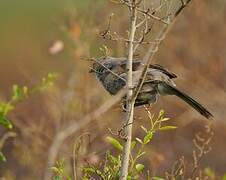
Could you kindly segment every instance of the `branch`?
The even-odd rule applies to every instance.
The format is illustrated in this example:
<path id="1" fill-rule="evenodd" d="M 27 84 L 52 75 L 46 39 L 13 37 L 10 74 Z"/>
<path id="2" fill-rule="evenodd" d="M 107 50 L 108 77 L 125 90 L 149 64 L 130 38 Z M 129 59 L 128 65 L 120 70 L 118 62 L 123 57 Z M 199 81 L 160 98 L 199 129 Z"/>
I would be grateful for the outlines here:
<path id="1" fill-rule="evenodd" d="M 17 136 L 18 135 L 14 132 L 8 131 L 10 132 L 6 132 L 5 135 L 4 133 L 0 140 L 0 151 L 2 149 L 3 145 L 4 145 L 6 140 L 9 138 L 13 138 Z"/>
<path id="2" fill-rule="evenodd" d="M 136 29 L 137 10 L 136 9 L 136 0 L 132 0 L 132 4 L 130 17 L 131 21 L 130 26 L 129 47 L 127 65 L 127 116 L 125 120 L 125 125 L 126 123 L 125 129 L 124 127 L 126 137 L 127 137 L 123 148 L 122 159 L 122 161 L 120 173 L 120 180 L 127 180 L 129 162 L 130 150 L 131 143 L 132 137 L 133 114 L 134 108 L 135 98 L 132 102 L 133 88 L 132 68 L 133 60 L 133 43 L 135 35 Z"/>
<path id="3" fill-rule="evenodd" d="M 136 5 L 134 5 L 130 3 L 126 0 L 121 0 L 121 4 L 123 4 L 130 8 L 131 9 L 133 8 L 138 12 L 148 16 L 151 18 L 164 24 L 168 24 L 168 21 L 166 21 L 162 18 L 158 17 L 154 15 L 155 11 L 151 11 L 149 8 L 146 10 L 144 10 L 140 8 Z"/>
<path id="4" fill-rule="evenodd" d="M 100 33 L 100 36 L 105 40 L 120 42 L 130 43 L 130 40 L 119 36 L 116 37 L 114 37 L 114 35 L 110 34 L 110 31 L 108 31 L 107 35 L 104 30 L 104 33 Z M 148 44 L 155 44 L 156 42 L 149 41 L 133 40 L 132 43 L 137 44 L 145 44 L 143 45 Z M 137 27 L 141 25 L 139 24 L 138 24 Z M 145 35 L 148 33 L 144 33 Z M 115 35 L 116 36 L 116 33 L 114 33 Z"/>

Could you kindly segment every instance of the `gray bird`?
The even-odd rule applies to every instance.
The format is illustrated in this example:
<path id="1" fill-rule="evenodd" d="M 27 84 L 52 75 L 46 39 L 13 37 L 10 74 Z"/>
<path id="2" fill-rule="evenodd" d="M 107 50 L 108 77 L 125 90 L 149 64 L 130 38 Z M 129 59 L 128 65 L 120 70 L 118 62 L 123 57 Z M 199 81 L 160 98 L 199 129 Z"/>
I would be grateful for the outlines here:
<path id="1" fill-rule="evenodd" d="M 202 115 L 208 119 L 214 116 L 210 112 L 199 103 L 191 97 L 177 89 L 175 84 L 172 79 L 177 77 L 176 75 L 168 70 L 162 66 L 157 64 L 149 65 L 149 66 L 145 80 L 141 89 L 136 99 L 134 106 L 139 106 L 148 104 L 152 104 L 156 102 L 159 95 L 174 95 L 180 98 L 192 107 Z M 107 91 L 112 95 L 116 95 L 126 84 L 126 68 L 127 58 L 121 57 L 123 58 L 106 57 L 102 57 L 104 58 L 100 58 L 98 62 L 94 62 L 92 67 L 89 73 L 95 73 L 97 78 L 102 84 Z M 143 72 L 137 68 L 143 65 L 141 60 L 133 60 L 133 87 L 137 87 L 139 75 Z M 125 106 L 125 100 L 124 103 Z"/>

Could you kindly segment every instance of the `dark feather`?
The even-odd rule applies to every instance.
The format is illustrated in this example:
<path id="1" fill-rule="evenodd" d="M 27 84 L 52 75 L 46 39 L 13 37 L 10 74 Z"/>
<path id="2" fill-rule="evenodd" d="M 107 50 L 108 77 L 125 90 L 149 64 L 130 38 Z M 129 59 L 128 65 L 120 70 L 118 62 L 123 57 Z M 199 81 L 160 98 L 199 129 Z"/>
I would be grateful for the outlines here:
<path id="1" fill-rule="evenodd" d="M 208 111 L 208 110 L 195 100 L 194 99 L 183 92 L 180 91 L 174 87 L 164 82 L 159 82 L 159 86 L 160 85 L 165 88 L 168 93 L 169 94 L 174 95 L 182 99 L 183 100 L 197 111 L 202 115 L 208 119 L 209 119 L 214 116 Z"/>

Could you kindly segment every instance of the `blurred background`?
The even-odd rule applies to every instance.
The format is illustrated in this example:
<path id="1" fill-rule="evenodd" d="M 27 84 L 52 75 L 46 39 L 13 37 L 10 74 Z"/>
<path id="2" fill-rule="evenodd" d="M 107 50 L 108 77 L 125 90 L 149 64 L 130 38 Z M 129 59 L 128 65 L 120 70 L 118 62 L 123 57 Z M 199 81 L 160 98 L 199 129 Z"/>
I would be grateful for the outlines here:
<path id="1" fill-rule="evenodd" d="M 116 42 L 103 41 L 97 33 L 106 28 L 108 22 L 108 18 L 111 13 L 115 14 L 112 24 L 114 31 L 125 32 L 128 28 L 126 9 L 104 0 L 19 0 L 11 1 L 1 0 L 0 6 L 0 100 L 5 102 L 9 98 L 13 84 L 31 87 L 38 83 L 48 72 L 55 72 L 59 75 L 55 86 L 47 91 L 37 94 L 18 104 L 10 115 L 17 137 L 10 139 L 4 144 L 3 151 L 7 159 L 6 163 L 0 162 L 0 177 L 11 180 L 41 179 L 47 170 L 46 165 L 49 156 L 48 151 L 57 132 L 71 123 L 80 119 L 111 97 L 89 72 L 88 74 L 90 62 L 86 61 L 84 57 L 98 57 L 104 55 L 100 49 L 105 44 L 112 56 L 126 56 L 126 50 L 122 43 Z M 226 42 L 226 2 L 222 0 L 203 0 L 192 2 L 179 17 L 161 47 L 153 62 L 162 64 L 179 76 L 176 82 L 179 88 L 197 99 L 214 114 L 215 119 L 213 123 L 214 136 L 211 144 L 212 150 L 202 159 L 201 167 L 210 167 L 220 176 L 226 172 L 226 79 Z M 160 109 L 164 109 L 167 116 L 173 119 L 172 123 L 178 126 L 178 130 L 158 133 L 148 147 L 143 161 L 153 174 L 161 176 L 172 167 L 173 163 L 183 155 L 188 162 L 192 161 L 192 152 L 194 148 L 193 140 L 196 133 L 204 131 L 207 121 L 192 109 L 175 97 L 162 97 L 151 109 L 151 113 L 158 114 Z M 67 169 L 70 171 L 73 145 L 77 137 L 86 132 L 90 132 L 90 142 L 85 145 L 79 161 L 82 165 L 87 159 L 95 163 L 99 162 L 103 159 L 105 151 L 110 148 L 104 139 L 109 133 L 108 128 L 117 130 L 123 118 L 119 103 L 100 118 L 94 120 L 87 126 L 69 138 L 60 149 L 59 158 L 65 159 Z M 148 123 L 146 112 L 141 108 L 135 111 L 137 117 L 134 126 L 134 136 L 143 135 L 140 126 Z M 1 127 L 0 134 L 4 134 L 5 130 Z M 141 58 L 145 51 L 140 51 Z"/>

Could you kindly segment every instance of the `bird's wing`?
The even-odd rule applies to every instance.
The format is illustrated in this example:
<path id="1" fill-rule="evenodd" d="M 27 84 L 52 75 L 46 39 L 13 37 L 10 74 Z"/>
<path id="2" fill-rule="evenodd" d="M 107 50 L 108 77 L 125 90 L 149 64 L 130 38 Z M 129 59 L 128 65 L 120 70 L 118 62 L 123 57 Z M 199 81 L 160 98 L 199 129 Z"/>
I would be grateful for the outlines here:
<path id="1" fill-rule="evenodd" d="M 160 71 L 166 75 L 170 77 L 169 78 L 173 79 L 171 78 L 177 78 L 177 75 L 167 69 L 161 65 L 157 64 L 151 64 L 150 63 L 149 68 L 155 69 Z"/>
<path id="2" fill-rule="evenodd" d="M 158 64 L 151 64 L 150 63 L 149 68 L 158 70 L 160 71 L 169 77 L 170 79 L 177 78 L 177 75 L 174 73 L 170 71 L 164 67 Z M 140 60 L 133 60 L 133 71 L 139 70 L 138 69 L 138 67 L 142 65 L 144 65 L 142 61 Z M 126 69 L 126 65 L 127 61 L 126 59 L 120 61 L 120 66 L 124 69 Z"/>
<path id="3" fill-rule="evenodd" d="M 170 71 L 161 65 L 157 64 L 151 64 L 150 63 L 149 68 L 155 69 L 160 71 L 166 75 L 169 76 L 170 79 L 175 78 L 177 78 L 177 75 L 174 73 Z M 142 61 L 140 60 L 135 59 L 134 61 L 133 59 L 133 71 L 135 71 L 139 69 L 137 68 L 141 65 L 144 65 Z M 123 69 L 127 69 L 126 68 L 127 59 L 123 58 L 119 58 L 120 60 L 120 64 Z"/>
<path id="4" fill-rule="evenodd" d="M 175 83 L 171 80 L 169 76 L 168 76 L 164 73 L 163 72 L 156 69 L 148 68 L 147 74 L 145 79 L 144 84 L 150 84 L 156 81 L 162 81 L 174 86 L 175 86 Z M 140 76 L 142 73 L 142 71 L 140 70 L 136 70 L 138 71 L 133 71 L 133 86 L 137 86 L 137 85 L 139 81 Z M 124 78 L 125 80 L 127 75 L 126 73 L 122 73 L 121 75 L 120 73 L 120 77 Z"/>
<path id="5" fill-rule="evenodd" d="M 158 69 L 152 68 L 148 68 L 147 75 L 145 80 L 148 81 L 162 81 L 167 83 L 173 86 L 177 86 L 176 85 L 173 81 L 171 77 L 170 79 L 170 76 Z"/>

